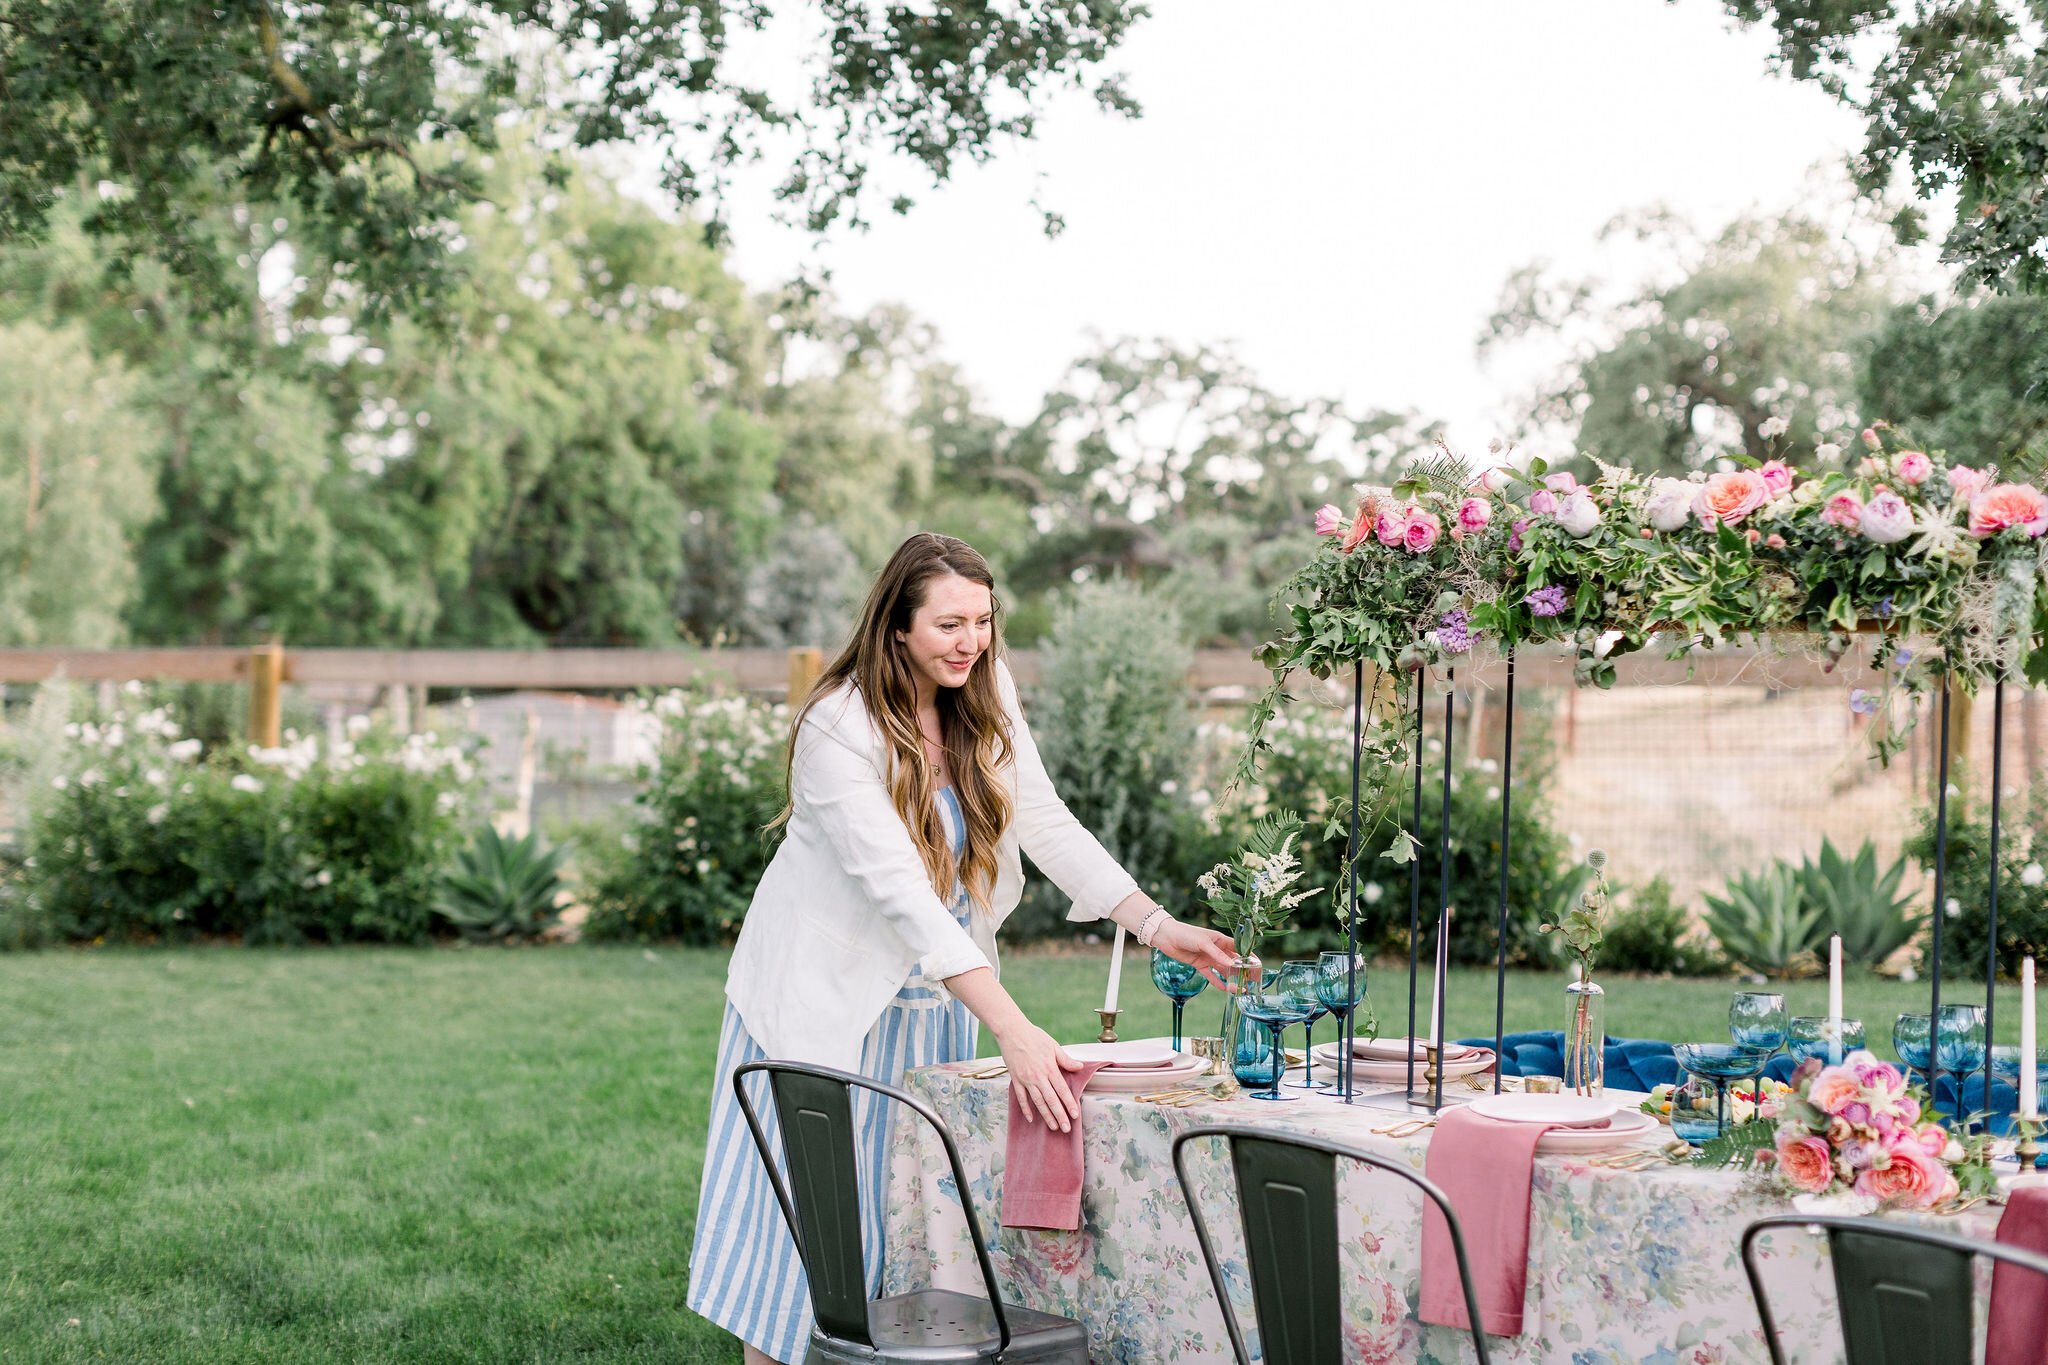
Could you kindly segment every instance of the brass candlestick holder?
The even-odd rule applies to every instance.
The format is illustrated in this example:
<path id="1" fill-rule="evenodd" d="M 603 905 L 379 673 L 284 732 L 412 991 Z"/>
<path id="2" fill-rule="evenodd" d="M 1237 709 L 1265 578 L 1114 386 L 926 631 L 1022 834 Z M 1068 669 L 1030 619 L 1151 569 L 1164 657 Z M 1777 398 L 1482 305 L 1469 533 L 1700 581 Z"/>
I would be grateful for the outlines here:
<path id="1" fill-rule="evenodd" d="M 1104 1043 L 1113 1043 L 1118 1041 L 1115 1026 L 1120 1010 L 1097 1009 L 1097 1013 L 1102 1025 L 1097 1041 Z"/>
<path id="2" fill-rule="evenodd" d="M 2033 1170 L 2041 1150 L 2037 1140 L 2044 1127 L 2044 1122 L 2040 1115 L 2016 1115 L 2015 1125 L 2020 1135 L 2014 1151 L 2022 1171 Z"/>

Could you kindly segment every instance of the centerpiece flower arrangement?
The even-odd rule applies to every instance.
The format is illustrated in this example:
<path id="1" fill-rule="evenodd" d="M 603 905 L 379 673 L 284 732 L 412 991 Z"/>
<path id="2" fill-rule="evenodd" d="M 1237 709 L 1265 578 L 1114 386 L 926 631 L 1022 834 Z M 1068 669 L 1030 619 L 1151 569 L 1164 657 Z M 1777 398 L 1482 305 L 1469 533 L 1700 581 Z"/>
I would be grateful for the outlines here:
<path id="1" fill-rule="evenodd" d="M 1299 816 L 1291 811 L 1278 811 L 1259 820 L 1236 857 L 1216 865 L 1196 879 L 1218 925 L 1231 935 L 1235 950 L 1234 985 L 1225 991 L 1222 1035 L 1228 1047 L 1235 1044 L 1242 988 L 1256 981 L 1256 948 L 1261 938 L 1284 922 L 1298 905 L 1319 894 L 1322 888 L 1295 889 L 1304 874 L 1296 851 L 1304 826 Z"/>

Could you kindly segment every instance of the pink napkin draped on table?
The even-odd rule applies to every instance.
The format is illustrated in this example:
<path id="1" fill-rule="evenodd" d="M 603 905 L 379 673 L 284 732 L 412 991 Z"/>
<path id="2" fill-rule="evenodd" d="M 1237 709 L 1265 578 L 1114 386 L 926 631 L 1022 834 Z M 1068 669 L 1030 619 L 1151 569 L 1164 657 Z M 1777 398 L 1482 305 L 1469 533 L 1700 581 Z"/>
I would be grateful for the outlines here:
<path id="1" fill-rule="evenodd" d="M 1006 1227 L 1072 1231 L 1079 1227 L 1083 1168 L 1083 1131 L 1078 1117 L 1064 1133 L 1035 1116 L 1027 1118 L 1016 1086 L 1009 1087 L 1008 1120 L 1000 1223 Z M 1063 1073 L 1068 1087 L 1078 1099 L 1091 1079 L 1106 1063 L 1086 1063 L 1077 1071 Z"/>
<path id="2" fill-rule="evenodd" d="M 1553 1125 L 1492 1119 L 1458 1106 L 1441 1112 L 1429 1144 L 1425 1166 L 1426 1177 L 1443 1191 L 1459 1219 L 1484 1333 L 1512 1337 L 1522 1332 L 1526 1282 L 1532 1171 L 1537 1142 Z M 1433 1201 L 1424 1198 L 1419 1318 L 1426 1323 L 1465 1328 L 1470 1326 L 1448 1224 Z"/>
<path id="3" fill-rule="evenodd" d="M 1989 1306 L 1985 1358 L 1986 1365 L 2048 1365 L 2048 1336 L 2042 1328 L 2048 1321 L 2048 1277 L 2023 1267 L 1995 1264 Z M 1995 1237 L 2002 1244 L 2048 1256 L 2048 1188 L 2028 1187 L 2011 1191 Z"/>

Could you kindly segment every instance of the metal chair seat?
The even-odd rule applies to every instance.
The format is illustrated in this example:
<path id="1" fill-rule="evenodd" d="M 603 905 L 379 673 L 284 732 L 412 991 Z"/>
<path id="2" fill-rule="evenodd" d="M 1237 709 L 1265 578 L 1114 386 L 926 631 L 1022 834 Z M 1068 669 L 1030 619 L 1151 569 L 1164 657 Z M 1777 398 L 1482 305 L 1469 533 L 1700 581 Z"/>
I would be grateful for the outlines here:
<path id="1" fill-rule="evenodd" d="M 924 1289 L 873 1300 L 867 1308 L 873 1350 L 815 1335 L 805 1365 L 872 1365 L 879 1360 L 950 1365 L 954 1362 L 996 1361 L 1000 1341 L 997 1323 L 987 1298 L 937 1289 Z M 999 1357 L 1003 1365 L 1046 1365 L 1087 1361 L 1088 1342 L 1085 1327 L 1073 1320 L 1005 1302 L 1004 1311 L 1010 1328 L 1011 1344 Z"/>

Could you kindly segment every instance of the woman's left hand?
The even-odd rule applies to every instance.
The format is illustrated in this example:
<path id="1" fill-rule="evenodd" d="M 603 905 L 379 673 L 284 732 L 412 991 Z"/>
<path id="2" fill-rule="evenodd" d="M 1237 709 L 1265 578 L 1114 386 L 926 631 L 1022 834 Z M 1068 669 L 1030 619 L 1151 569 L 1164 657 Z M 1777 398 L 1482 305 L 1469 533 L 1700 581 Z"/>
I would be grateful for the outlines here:
<path id="1" fill-rule="evenodd" d="M 1236 957 L 1234 945 L 1230 937 L 1217 931 L 1184 923 L 1176 920 L 1165 925 L 1153 936 L 1152 945 L 1176 960 L 1198 968 L 1213 984 L 1226 989 L 1224 977 L 1232 971 Z"/>

